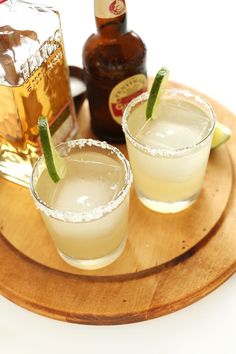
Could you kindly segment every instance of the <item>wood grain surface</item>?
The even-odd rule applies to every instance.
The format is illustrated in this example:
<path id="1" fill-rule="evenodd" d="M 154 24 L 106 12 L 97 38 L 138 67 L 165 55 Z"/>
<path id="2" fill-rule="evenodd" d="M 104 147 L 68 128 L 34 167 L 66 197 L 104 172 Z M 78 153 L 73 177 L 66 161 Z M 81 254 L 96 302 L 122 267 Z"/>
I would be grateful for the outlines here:
<path id="1" fill-rule="evenodd" d="M 164 215 L 150 211 L 139 203 L 134 190 L 132 190 L 129 223 L 129 235 L 127 245 L 121 257 L 110 266 L 96 271 L 82 271 L 68 265 L 61 260 L 57 253 L 38 212 L 35 208 L 28 190 L 0 178 L 0 290 L 2 294 L 19 305 L 38 313 L 54 318 L 66 321 L 90 324 L 119 324 L 145 320 L 163 315 L 184 307 L 204 296 L 221 284 L 236 271 L 236 199 L 235 178 L 236 158 L 234 153 L 236 142 L 236 117 L 225 108 L 213 100 L 209 99 L 216 112 L 218 119 L 228 125 L 233 131 L 233 136 L 227 144 L 212 152 L 211 154 L 203 190 L 197 202 L 185 211 L 172 215 Z M 79 115 L 80 135 L 84 137 L 93 136 L 90 130 L 87 101 L 85 102 Z M 125 144 L 117 146 L 126 154 Z"/>

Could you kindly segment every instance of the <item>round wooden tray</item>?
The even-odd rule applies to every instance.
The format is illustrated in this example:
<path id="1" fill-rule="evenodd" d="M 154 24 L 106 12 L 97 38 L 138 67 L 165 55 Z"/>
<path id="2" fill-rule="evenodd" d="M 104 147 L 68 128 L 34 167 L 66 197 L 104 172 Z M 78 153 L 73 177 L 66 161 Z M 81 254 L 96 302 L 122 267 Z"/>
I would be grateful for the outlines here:
<path id="1" fill-rule="evenodd" d="M 110 266 L 96 271 L 83 271 L 72 267 L 63 262 L 58 255 L 27 189 L 4 180 L 0 178 L 0 290 L 2 294 L 19 305 L 38 313 L 54 318 L 66 321 L 90 324 L 119 324 L 146 320 L 172 312 L 188 305 L 204 296 L 221 284 L 236 271 L 236 222 L 235 218 L 236 208 L 235 165 L 236 118 L 232 113 L 213 100 L 208 99 L 212 104 L 219 119 L 232 129 L 233 135 L 229 143 L 212 152 L 210 158 L 203 190 L 197 202 L 184 212 L 172 215 L 164 215 L 152 212 L 140 204 L 133 189 L 131 193 L 131 201 L 129 221 L 129 235 L 127 245 L 121 257 Z M 85 101 L 79 115 L 80 135 L 84 137 L 93 137 L 89 125 L 88 105 Z M 117 146 L 126 154 L 125 144 Z"/>

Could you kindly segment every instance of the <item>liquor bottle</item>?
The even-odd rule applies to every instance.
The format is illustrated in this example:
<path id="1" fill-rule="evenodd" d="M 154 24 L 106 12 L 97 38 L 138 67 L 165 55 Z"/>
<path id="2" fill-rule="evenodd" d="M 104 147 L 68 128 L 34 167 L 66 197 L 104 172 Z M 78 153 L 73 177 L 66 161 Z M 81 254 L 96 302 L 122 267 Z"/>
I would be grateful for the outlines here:
<path id="1" fill-rule="evenodd" d="M 90 36 L 86 42 L 83 49 L 83 63 L 87 88 L 92 129 L 97 136 L 110 142 L 119 143 L 124 142 L 124 137 L 121 126 L 123 112 L 129 101 L 141 93 L 147 90 L 146 65 L 146 48 L 143 42 L 137 34 L 132 31 L 127 31 L 127 26 L 126 5 L 124 0 L 95 0 L 94 6 L 97 29 L 97 33 Z"/>
<path id="2" fill-rule="evenodd" d="M 22 185 L 28 185 L 32 166 L 40 153 L 38 127 L 37 123 L 40 115 L 48 117 L 54 145 L 74 136 L 77 131 L 76 119 L 70 89 L 68 70 L 65 57 L 59 14 L 55 9 L 41 5 L 29 3 L 19 0 L 0 0 L 0 174 L 6 178 Z"/>

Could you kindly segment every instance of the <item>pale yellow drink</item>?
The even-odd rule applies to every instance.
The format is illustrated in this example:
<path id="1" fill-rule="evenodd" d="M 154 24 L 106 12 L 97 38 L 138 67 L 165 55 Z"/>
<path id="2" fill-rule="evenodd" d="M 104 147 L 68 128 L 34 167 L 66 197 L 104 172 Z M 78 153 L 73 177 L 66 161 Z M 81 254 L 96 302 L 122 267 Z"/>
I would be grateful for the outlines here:
<path id="1" fill-rule="evenodd" d="M 107 149 L 108 144 L 96 142 L 96 146 L 85 144 L 82 148 L 74 147 L 66 157 L 67 171 L 65 177 L 55 184 L 50 178 L 46 169 L 39 174 L 34 188 L 37 195 L 47 206 L 47 208 L 40 208 L 44 220 L 49 232 L 55 243 L 57 250 L 65 261 L 75 266 L 86 269 L 95 269 L 107 265 L 116 259 L 122 252 L 126 243 L 128 218 L 129 198 L 129 189 L 132 178 L 130 174 L 128 163 L 120 152 L 113 148 Z M 49 207 L 53 210 L 51 214 Z"/>
<path id="2" fill-rule="evenodd" d="M 173 90 L 167 90 L 162 99 L 158 111 L 158 115 L 155 120 L 146 120 L 145 114 L 148 95 L 144 94 L 132 102 L 126 110 L 123 123 L 131 166 L 134 174 L 134 181 L 136 190 L 139 198 L 143 204 L 156 211 L 165 212 L 175 212 L 184 209 L 195 201 L 201 189 L 203 183 L 210 150 L 213 130 L 215 121 L 214 113 L 208 103 L 199 97 L 194 95 L 187 91 Z"/>

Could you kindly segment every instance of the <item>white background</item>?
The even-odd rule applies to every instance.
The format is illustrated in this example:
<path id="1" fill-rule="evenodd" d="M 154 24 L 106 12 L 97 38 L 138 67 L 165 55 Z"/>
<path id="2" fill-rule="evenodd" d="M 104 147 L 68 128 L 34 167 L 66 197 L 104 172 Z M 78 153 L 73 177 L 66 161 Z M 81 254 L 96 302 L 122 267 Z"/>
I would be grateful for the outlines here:
<path id="1" fill-rule="evenodd" d="M 126 0 L 128 15 L 128 28 L 133 30 L 141 36 L 147 46 L 148 54 L 147 66 L 149 75 L 154 75 L 161 66 L 167 66 L 171 72 L 170 79 L 189 85 L 211 96 L 236 113 L 236 92 L 235 88 L 236 74 L 236 34 L 235 1 L 230 0 L 131 0 Z M 45 0 L 44 3 L 53 4 L 60 10 L 68 63 L 78 65 L 82 64 L 81 58 L 82 46 L 89 35 L 95 31 L 95 23 L 93 15 L 93 0 Z"/>
<path id="2" fill-rule="evenodd" d="M 236 354 L 235 332 L 236 316 L 236 276 L 234 275 L 223 285 L 205 298 L 182 310 L 164 317 L 136 324 L 106 327 L 99 327 L 69 324 L 46 318 L 27 311 L 10 302 L 0 296 L 0 354 L 24 354 L 101 353 L 106 354 L 115 353 L 196 354 Z M 127 0 L 128 16 L 128 26 L 142 36 L 148 50 L 148 61 L 147 66 L 149 75 L 153 75 L 162 66 L 167 66 L 170 70 L 172 80 L 191 86 L 214 98 L 236 114 L 235 84 L 236 80 L 236 55 L 235 51 L 236 35 L 235 4 L 234 0 L 165 0 L 161 1 L 153 0 Z M 56 6 L 61 13 L 61 17 L 68 64 L 81 65 L 81 52 L 84 41 L 95 29 L 93 14 L 93 0 L 46 0 L 41 2 Z"/>

